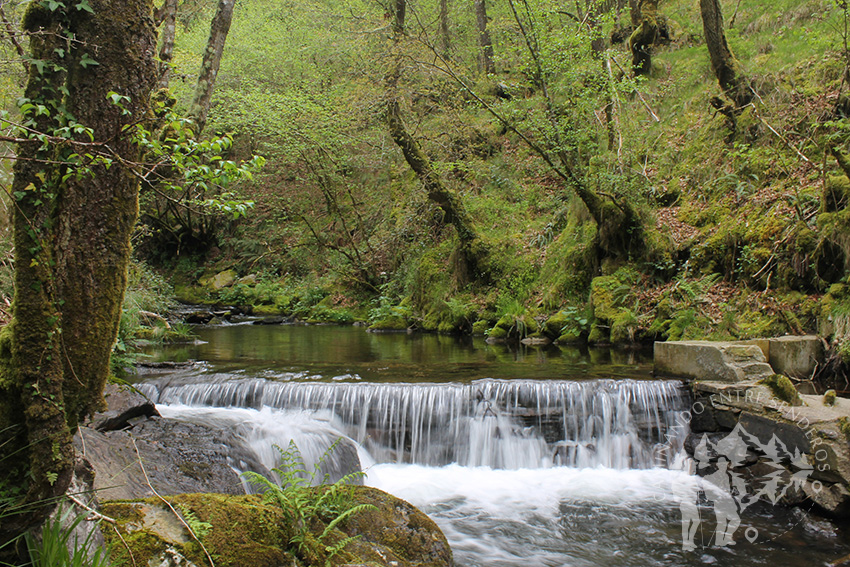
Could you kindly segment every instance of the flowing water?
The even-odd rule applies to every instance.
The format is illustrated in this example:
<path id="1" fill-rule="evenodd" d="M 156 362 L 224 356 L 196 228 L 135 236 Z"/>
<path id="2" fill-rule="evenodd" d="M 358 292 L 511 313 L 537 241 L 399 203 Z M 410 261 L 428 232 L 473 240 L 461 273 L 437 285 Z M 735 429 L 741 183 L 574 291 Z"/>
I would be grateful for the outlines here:
<path id="1" fill-rule="evenodd" d="M 681 494 L 696 493 L 697 479 L 683 472 L 682 444 L 688 432 L 683 413 L 691 404 L 682 382 L 650 379 L 650 361 L 645 354 L 558 348 L 538 349 L 491 347 L 478 340 L 422 335 L 375 335 L 356 328 L 228 325 L 199 328 L 201 344 L 155 354 L 159 357 L 199 361 L 188 368 L 142 376 L 137 386 L 156 401 L 164 417 L 199 422 L 233 432 L 233 445 L 252 452 L 268 469 L 276 465 L 279 455 L 273 447 L 295 441 L 309 466 L 320 461 L 327 447 L 342 436 L 355 450 L 371 484 L 407 500 L 431 515 L 447 535 L 459 566 L 741 565 L 822 565 L 850 552 L 841 529 L 804 511 L 770 507 L 747 510 L 733 547 L 713 547 L 713 512 L 704 502 L 700 507 L 702 522 L 694 551 L 682 551 Z M 346 467 L 344 453 L 325 460 L 325 467 Z"/>

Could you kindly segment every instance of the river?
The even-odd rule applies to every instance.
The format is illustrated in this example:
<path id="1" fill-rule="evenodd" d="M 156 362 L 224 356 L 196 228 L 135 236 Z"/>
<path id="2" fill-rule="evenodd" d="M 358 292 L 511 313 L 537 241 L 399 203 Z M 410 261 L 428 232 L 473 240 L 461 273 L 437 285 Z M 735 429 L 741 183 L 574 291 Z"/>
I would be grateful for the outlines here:
<path id="1" fill-rule="evenodd" d="M 543 348 L 491 346 L 478 339 L 441 336 L 367 333 L 363 328 L 290 325 L 252 325 L 248 323 L 198 327 L 199 343 L 153 351 L 155 359 L 197 361 L 191 368 L 139 376 L 138 386 L 155 400 L 163 416 L 231 429 L 234 441 L 247 447 L 269 468 L 276 464 L 275 444 L 284 447 L 294 439 L 309 464 L 320 461 L 326 448 L 341 436 L 353 442 L 367 476 L 365 482 L 411 502 L 430 515 L 447 535 L 460 567 L 597 566 L 799 566 L 824 565 L 850 552 L 846 530 L 805 510 L 760 503 L 742 510 L 733 545 L 716 546 L 714 514 L 705 484 L 685 472 L 688 462 L 681 449 L 688 429 L 681 418 L 691 402 L 686 388 L 680 381 L 651 379 L 651 353 L 556 347 Z M 683 550 L 682 514 L 689 495 L 700 495 L 693 550 Z"/>

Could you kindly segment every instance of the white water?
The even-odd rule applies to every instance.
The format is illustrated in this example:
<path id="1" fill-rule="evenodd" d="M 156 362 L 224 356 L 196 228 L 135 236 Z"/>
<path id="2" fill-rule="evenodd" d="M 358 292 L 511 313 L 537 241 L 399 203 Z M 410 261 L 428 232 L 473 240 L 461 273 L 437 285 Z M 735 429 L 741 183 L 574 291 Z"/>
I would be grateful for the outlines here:
<path id="1" fill-rule="evenodd" d="M 312 412 L 366 449 L 377 462 L 403 462 L 436 466 L 456 463 L 468 466 L 488 466 L 500 469 L 543 468 L 560 465 L 582 468 L 600 466 L 622 469 L 670 465 L 669 458 L 677 453 L 688 431 L 676 423 L 688 400 L 679 381 L 513 381 L 483 380 L 465 384 L 280 383 L 254 379 L 230 380 L 221 382 L 181 384 L 147 383 L 139 385 L 140 390 L 158 403 L 225 408 L 294 409 Z M 275 427 L 264 413 L 261 429 Z"/>
<path id="2" fill-rule="evenodd" d="M 695 566 L 707 564 L 743 566 L 768 565 L 799 566 L 816 564 L 813 554 L 793 547 L 806 544 L 795 519 L 777 518 L 775 509 L 762 518 L 751 519 L 761 532 L 760 540 L 753 545 L 739 537 L 735 548 L 712 548 L 712 541 L 697 541 L 697 553 L 683 553 L 679 506 L 674 486 L 693 494 L 695 479 L 675 469 L 686 429 L 679 418 L 688 401 L 678 382 L 596 381 L 480 381 L 470 384 L 415 384 L 317 383 L 282 384 L 231 376 L 214 383 L 147 382 L 139 388 L 154 399 L 164 417 L 193 421 L 233 432 L 234 455 L 249 450 L 268 470 L 278 464 L 279 454 L 272 445 L 286 447 L 291 439 L 299 446 L 308 469 L 320 461 L 327 447 L 341 436 L 356 448 L 368 483 L 409 501 L 430 515 L 447 536 L 459 567 L 508 567 Z M 788 551 L 773 543 L 788 538 L 789 530 L 797 530 Z M 831 541 L 828 537 L 814 544 L 829 558 Z M 711 537 L 712 512 L 704 510 L 705 534 Z M 345 469 L 351 461 L 333 462 L 329 468 Z M 245 468 L 236 458 L 234 468 Z"/>
<path id="3" fill-rule="evenodd" d="M 545 469 L 497 470 L 486 467 L 464 467 L 457 465 L 441 467 L 383 464 L 369 469 L 367 483 L 403 498 L 425 511 L 436 520 L 450 541 L 458 563 L 467 567 L 482 566 L 518 567 L 568 565 L 649 565 L 653 562 L 638 549 L 662 546 L 674 551 L 681 545 L 675 522 L 672 530 L 659 530 L 648 520 L 647 515 L 668 514 L 679 507 L 670 490 L 672 483 L 694 483 L 694 479 L 682 472 L 659 469 L 648 470 L 580 469 L 561 467 Z M 646 542 L 636 547 L 636 539 Z M 587 516 L 599 514 L 593 521 Z"/>

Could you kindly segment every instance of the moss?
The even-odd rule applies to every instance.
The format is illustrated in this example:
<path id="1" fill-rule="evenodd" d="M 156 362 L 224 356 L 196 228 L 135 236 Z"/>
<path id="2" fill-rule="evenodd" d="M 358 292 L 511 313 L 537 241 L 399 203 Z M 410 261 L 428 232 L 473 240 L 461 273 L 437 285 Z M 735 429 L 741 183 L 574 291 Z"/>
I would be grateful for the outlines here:
<path id="1" fill-rule="evenodd" d="M 839 419 L 839 428 L 840 430 L 849 441 L 850 439 L 850 421 L 847 417 L 843 417 Z"/>
<path id="2" fill-rule="evenodd" d="M 825 392 L 823 398 L 823 404 L 826 406 L 834 406 L 836 402 L 837 395 L 835 390 L 831 389 Z"/>
<path id="3" fill-rule="evenodd" d="M 610 341 L 609 328 L 594 323 L 591 328 L 588 338 L 588 343 L 599 345 L 604 344 L 608 344 Z"/>
<path id="4" fill-rule="evenodd" d="M 279 316 L 285 314 L 284 310 L 279 307 L 275 305 L 255 305 L 251 306 L 250 310 L 253 315 L 260 316 Z"/>
<path id="5" fill-rule="evenodd" d="M 208 290 L 201 287 L 186 285 L 181 285 L 179 284 L 174 286 L 174 293 L 178 301 L 189 304 L 198 305 L 210 304 L 213 303 Z"/>
<path id="6" fill-rule="evenodd" d="M 472 334 L 477 336 L 484 335 L 490 327 L 492 323 L 490 321 L 483 319 L 479 319 L 473 323 L 472 328 Z"/>
<path id="7" fill-rule="evenodd" d="M 593 310 L 593 314 L 598 320 L 608 323 L 612 323 L 619 313 L 621 306 L 630 302 L 633 294 L 633 288 L 639 277 L 632 267 L 622 267 L 611 275 L 597 277 L 592 280 L 590 288 L 590 302 Z"/>
<path id="8" fill-rule="evenodd" d="M 287 526 L 282 520 L 282 514 L 278 508 L 263 504 L 259 496 L 234 496 L 211 494 L 188 494 L 171 497 L 170 502 L 175 508 L 188 510 L 201 522 L 205 522 L 212 525 L 203 538 L 204 545 L 220 567 L 254 567 L 287 564 L 286 558 L 292 556 L 285 552 L 292 535 Z M 170 545 L 192 562 L 198 565 L 206 564 L 205 556 L 199 545 L 192 540 L 184 544 L 167 543 L 150 527 L 144 527 L 142 507 L 162 507 L 157 499 L 150 499 L 141 501 L 104 503 L 103 509 L 105 514 L 118 520 L 118 529 L 130 548 L 135 562 L 131 560 L 125 547 L 113 530 L 105 530 L 105 536 L 112 549 L 113 565 L 147 564 L 150 559 L 158 557 Z"/>
<path id="9" fill-rule="evenodd" d="M 839 176 L 829 176 L 823 190 L 821 198 L 821 212 L 826 213 L 835 212 L 846 208 L 850 203 L 850 181 L 845 175 Z"/>
<path id="10" fill-rule="evenodd" d="M 576 218 L 570 220 L 566 227 L 548 247 L 546 253 L 546 259 L 541 269 L 539 283 L 543 296 L 541 303 L 544 309 L 553 309 L 567 301 L 579 299 L 584 301 L 592 278 L 597 266 L 595 243 L 595 228 L 591 222 L 581 222 Z"/>
<path id="11" fill-rule="evenodd" d="M 567 329 L 562 334 L 557 337 L 556 341 L 558 344 L 565 345 L 580 343 L 584 342 L 584 333 L 576 330 Z"/>
<path id="12" fill-rule="evenodd" d="M 371 330 L 396 331 L 402 331 L 407 329 L 409 325 L 406 319 L 398 315 L 391 315 L 374 321 L 367 327 Z"/>
<path id="13" fill-rule="evenodd" d="M 774 374 L 769 377 L 764 379 L 760 383 L 768 386 L 775 397 L 780 400 L 788 403 L 792 405 L 799 405 L 801 402 L 797 391 L 790 379 L 788 377 L 778 374 Z"/>
<path id="14" fill-rule="evenodd" d="M 621 309 L 614 318 L 610 332 L 610 339 L 612 344 L 619 345 L 631 343 L 635 343 L 635 333 L 638 327 L 638 320 L 635 314 L 631 311 L 627 309 Z"/>
<path id="15" fill-rule="evenodd" d="M 564 329 L 572 320 L 565 311 L 561 310 L 553 315 L 544 323 L 543 328 L 546 335 L 553 339 L 556 339 L 560 337 Z"/>

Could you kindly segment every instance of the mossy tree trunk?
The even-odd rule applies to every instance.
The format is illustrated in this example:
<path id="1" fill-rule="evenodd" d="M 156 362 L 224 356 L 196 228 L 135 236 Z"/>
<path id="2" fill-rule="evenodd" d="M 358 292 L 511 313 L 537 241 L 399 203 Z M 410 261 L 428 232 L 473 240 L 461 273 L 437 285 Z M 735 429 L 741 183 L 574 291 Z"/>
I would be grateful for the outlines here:
<path id="1" fill-rule="evenodd" d="M 547 165 L 573 189 L 584 204 L 597 225 L 597 245 L 598 255 L 603 258 L 619 259 L 640 256 L 645 250 L 645 236 L 643 224 L 636 209 L 627 200 L 600 193 L 593 189 L 580 173 L 581 164 L 565 149 L 567 145 L 562 134 L 565 129 L 561 123 L 563 111 L 558 109 L 548 85 L 547 76 L 543 71 L 543 64 L 533 20 L 527 10 L 525 19 L 515 5 L 515 0 L 508 0 L 513 15 L 534 64 L 534 80 L 540 86 L 550 127 L 551 143 L 548 147 L 541 146 L 523 134 L 511 123 L 498 114 L 494 113 L 507 128 L 519 135 L 528 146 L 545 160 Z"/>
<path id="2" fill-rule="evenodd" d="M 478 33 L 478 41 L 480 49 L 479 59 L 481 71 L 487 74 L 495 74 L 495 66 L 493 58 L 493 48 L 488 26 L 489 19 L 487 13 L 486 4 L 486 0 L 474 0 L 474 8 L 476 16 L 476 22 Z"/>
<path id="3" fill-rule="evenodd" d="M 190 113 L 197 126 L 197 135 L 203 130 L 206 124 L 216 80 L 220 65 L 226 40 L 231 24 L 235 4 L 235 0 L 219 0 L 216 13 L 211 23 L 210 34 L 200 70 Z"/>
<path id="4" fill-rule="evenodd" d="M 401 77 L 402 62 L 401 45 L 405 32 L 405 24 L 406 0 L 396 0 L 393 24 L 393 61 L 391 69 L 384 78 L 387 100 L 387 111 L 386 116 L 389 131 L 396 145 L 400 148 L 405 159 L 425 189 L 429 199 L 443 210 L 443 222 L 454 227 L 459 238 L 458 261 L 456 265 L 456 279 L 462 284 L 472 279 L 481 279 L 487 276 L 481 265 L 487 254 L 487 248 L 480 237 L 473 220 L 466 209 L 460 197 L 453 191 L 445 186 L 418 142 L 408 131 L 404 122 L 400 101 L 401 97 L 398 84 Z"/>
<path id="5" fill-rule="evenodd" d="M 72 436 L 80 419 L 103 405 L 102 390 L 109 372 L 109 358 L 116 339 L 130 253 L 129 236 L 136 218 L 138 181 L 125 164 L 138 162 L 139 150 L 126 127 L 146 117 L 150 92 L 155 80 L 155 33 L 152 16 L 152 0 L 87 0 L 94 13 L 72 7 L 52 12 L 33 1 L 23 22 L 31 35 L 32 61 L 50 60 L 54 65 L 32 65 L 25 96 L 50 108 L 63 108 L 91 133 L 60 144 L 21 143 L 14 171 L 13 191 L 17 198 L 14 221 L 16 291 L 10 335 L 4 336 L 3 351 L 8 352 L 0 382 L 0 484 L 26 487 L 20 514 L 2 518 L 0 544 L 40 523 L 72 478 L 74 456 Z M 81 165 L 77 175 L 57 162 L 68 161 L 72 154 L 87 151 L 109 159 L 111 164 L 98 159 Z M 57 125 L 54 118 L 41 116 L 37 128 L 50 133 Z M 111 92 L 126 97 L 120 106 L 114 104 Z M 64 34 L 72 34 L 76 41 L 69 50 Z"/>
<path id="6" fill-rule="evenodd" d="M 635 75 L 649 75 L 651 71 L 651 50 L 656 41 L 658 33 L 657 14 L 658 0 L 640 0 L 638 7 L 638 20 L 636 29 L 629 38 L 629 46 L 632 53 L 632 65 Z M 632 11 L 633 18 L 636 12 Z"/>
<path id="7" fill-rule="evenodd" d="M 709 53 L 713 71 L 721 87 L 738 109 L 745 106 L 753 100 L 754 94 L 749 81 L 743 72 L 738 61 L 729 47 L 725 36 L 723 18 L 719 0 L 700 0 L 701 15 L 706 43 Z"/>
<path id="8" fill-rule="evenodd" d="M 160 41 L 159 58 L 159 79 L 157 85 L 157 89 L 165 89 L 169 87 L 169 83 L 171 71 L 171 62 L 173 58 L 173 52 L 176 34 L 176 18 L 177 14 L 178 0 L 166 0 L 158 14 L 158 19 L 161 18 L 161 24 L 162 28 Z"/>

